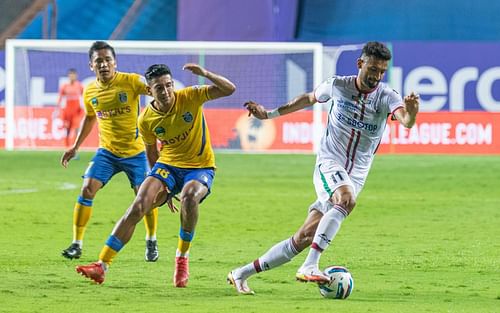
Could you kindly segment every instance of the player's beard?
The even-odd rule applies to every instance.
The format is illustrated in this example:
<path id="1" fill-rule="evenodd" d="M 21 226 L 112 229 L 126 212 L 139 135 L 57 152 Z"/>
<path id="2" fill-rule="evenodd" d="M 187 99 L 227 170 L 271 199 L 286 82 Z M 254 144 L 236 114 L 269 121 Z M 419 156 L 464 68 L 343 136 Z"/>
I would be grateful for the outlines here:
<path id="1" fill-rule="evenodd" d="M 373 89 L 377 87 L 379 83 L 379 81 L 377 80 L 371 80 L 368 78 L 367 77 L 364 81 L 365 85 L 370 89 Z"/>

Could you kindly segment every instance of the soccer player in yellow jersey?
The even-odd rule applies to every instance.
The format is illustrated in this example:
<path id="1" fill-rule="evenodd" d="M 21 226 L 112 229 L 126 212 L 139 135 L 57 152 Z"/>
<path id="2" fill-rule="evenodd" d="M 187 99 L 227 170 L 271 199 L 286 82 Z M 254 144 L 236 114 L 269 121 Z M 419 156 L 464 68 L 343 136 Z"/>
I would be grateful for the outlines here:
<path id="1" fill-rule="evenodd" d="M 177 211 L 171 200 L 174 195 L 180 192 L 180 228 L 173 281 L 175 287 L 186 287 L 189 275 L 188 262 L 189 249 L 194 235 L 198 217 L 198 206 L 209 194 L 214 176 L 215 162 L 214 154 L 211 146 L 210 137 L 202 109 L 203 102 L 231 95 L 235 90 L 235 86 L 231 81 L 196 64 L 187 64 L 182 68 L 210 80 L 214 84 L 202 86 L 192 86 L 174 92 L 174 84 L 170 70 L 166 65 L 157 64 L 149 67 L 145 75 L 150 93 L 154 98 L 141 115 L 139 119 L 140 132 L 146 145 L 146 153 L 152 169 L 145 181 L 141 186 L 135 199 L 122 218 L 118 221 L 100 253 L 98 262 L 76 267 L 76 271 L 98 283 L 102 283 L 105 277 L 105 273 L 115 256 L 131 238 L 136 225 L 144 215 L 157 205 L 167 203 L 171 211 Z M 157 141 L 161 141 L 161 151 L 158 151 Z"/>
<path id="2" fill-rule="evenodd" d="M 92 212 L 92 203 L 97 192 L 116 174 L 120 172 L 125 172 L 135 193 L 137 193 L 140 185 L 144 180 L 149 169 L 145 153 L 143 140 L 138 135 L 137 119 L 140 111 L 139 98 L 141 94 L 147 94 L 147 86 L 139 74 L 116 72 L 116 55 L 113 47 L 102 41 L 95 41 L 89 50 L 89 63 L 91 70 L 95 72 L 96 80 L 88 85 L 84 91 L 84 102 L 86 114 L 79 133 L 72 147 L 65 152 L 61 159 L 61 164 L 66 168 L 68 163 L 76 154 L 80 146 L 89 134 L 97 120 L 99 135 L 99 148 L 96 153 L 83 176 L 84 180 L 82 188 L 73 212 L 73 242 L 67 249 L 62 250 L 62 255 L 69 259 L 77 259 L 81 257 L 84 232 Z M 145 218 L 146 230 L 146 247 L 145 260 L 155 262 L 158 258 L 158 254 L 156 238 L 157 216 L 157 209 L 153 209 Z"/>

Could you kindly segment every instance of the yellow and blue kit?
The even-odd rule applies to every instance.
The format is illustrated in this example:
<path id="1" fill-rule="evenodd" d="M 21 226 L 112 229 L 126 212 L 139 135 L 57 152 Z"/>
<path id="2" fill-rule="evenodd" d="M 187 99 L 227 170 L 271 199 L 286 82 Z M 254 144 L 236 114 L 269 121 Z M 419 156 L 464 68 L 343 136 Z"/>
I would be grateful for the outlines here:
<path id="1" fill-rule="evenodd" d="M 84 103 L 87 116 L 96 116 L 99 128 L 99 147 L 107 150 L 118 157 L 128 157 L 136 155 L 145 150 L 144 149 L 143 141 L 138 134 L 137 119 L 140 112 L 139 98 L 141 94 L 147 94 L 146 85 L 138 74 L 117 72 L 111 81 L 107 83 L 103 83 L 97 80 L 87 85 L 84 91 Z"/>
<path id="2" fill-rule="evenodd" d="M 157 162 L 180 168 L 215 168 L 215 158 L 206 121 L 203 114 L 203 103 L 210 100 L 208 93 L 208 86 L 193 86 L 175 91 L 175 102 L 169 113 L 165 113 L 157 110 L 152 105 L 148 105 L 139 118 L 139 125 L 140 133 L 146 145 L 156 144 L 158 139 L 161 143 L 161 147 L 160 156 Z"/>

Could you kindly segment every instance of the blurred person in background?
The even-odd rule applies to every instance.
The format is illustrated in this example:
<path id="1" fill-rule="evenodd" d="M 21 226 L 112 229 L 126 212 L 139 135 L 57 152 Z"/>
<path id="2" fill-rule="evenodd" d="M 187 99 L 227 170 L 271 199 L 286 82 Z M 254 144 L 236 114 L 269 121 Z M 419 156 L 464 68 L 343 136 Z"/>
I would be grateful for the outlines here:
<path id="1" fill-rule="evenodd" d="M 63 122 L 63 126 L 66 131 L 65 144 L 66 149 L 70 146 L 70 140 L 76 136 L 84 111 L 82 107 L 81 100 L 84 88 L 80 81 L 78 79 L 78 75 L 76 69 L 68 69 L 68 77 L 69 81 L 61 86 L 59 91 L 57 103 L 57 108 L 59 115 Z"/>

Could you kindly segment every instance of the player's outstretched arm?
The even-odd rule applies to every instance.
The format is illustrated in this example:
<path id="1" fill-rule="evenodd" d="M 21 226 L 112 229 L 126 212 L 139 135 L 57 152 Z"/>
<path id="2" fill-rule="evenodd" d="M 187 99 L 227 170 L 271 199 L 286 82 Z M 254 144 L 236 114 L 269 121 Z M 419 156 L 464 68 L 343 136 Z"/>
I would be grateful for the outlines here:
<path id="1" fill-rule="evenodd" d="M 208 88 L 208 93 L 211 100 L 231 95 L 236 90 L 236 86 L 228 79 L 218 74 L 209 71 L 197 64 L 192 63 L 188 63 L 184 65 L 183 70 L 190 70 L 193 74 L 204 77 L 210 80 L 214 84 Z"/>
<path id="2" fill-rule="evenodd" d="M 90 116 L 86 115 L 82 122 L 80 129 L 74 144 L 71 148 L 65 151 L 60 161 L 62 166 L 66 168 L 69 162 L 76 154 L 80 146 L 90 133 L 96 121 L 96 116 Z"/>
<path id="3" fill-rule="evenodd" d="M 252 101 L 249 101 L 244 104 L 244 106 L 249 112 L 249 116 L 252 115 L 259 119 L 269 119 L 294 112 L 303 109 L 312 105 L 317 102 L 314 95 L 314 91 L 309 93 L 305 93 L 295 98 L 289 102 L 271 111 L 268 111 L 261 105 Z"/>
<path id="4" fill-rule="evenodd" d="M 412 92 L 409 96 L 405 96 L 403 100 L 404 100 L 404 107 L 394 112 L 394 114 L 399 123 L 408 128 L 411 128 L 415 124 L 416 118 L 419 108 L 419 95 Z"/>

